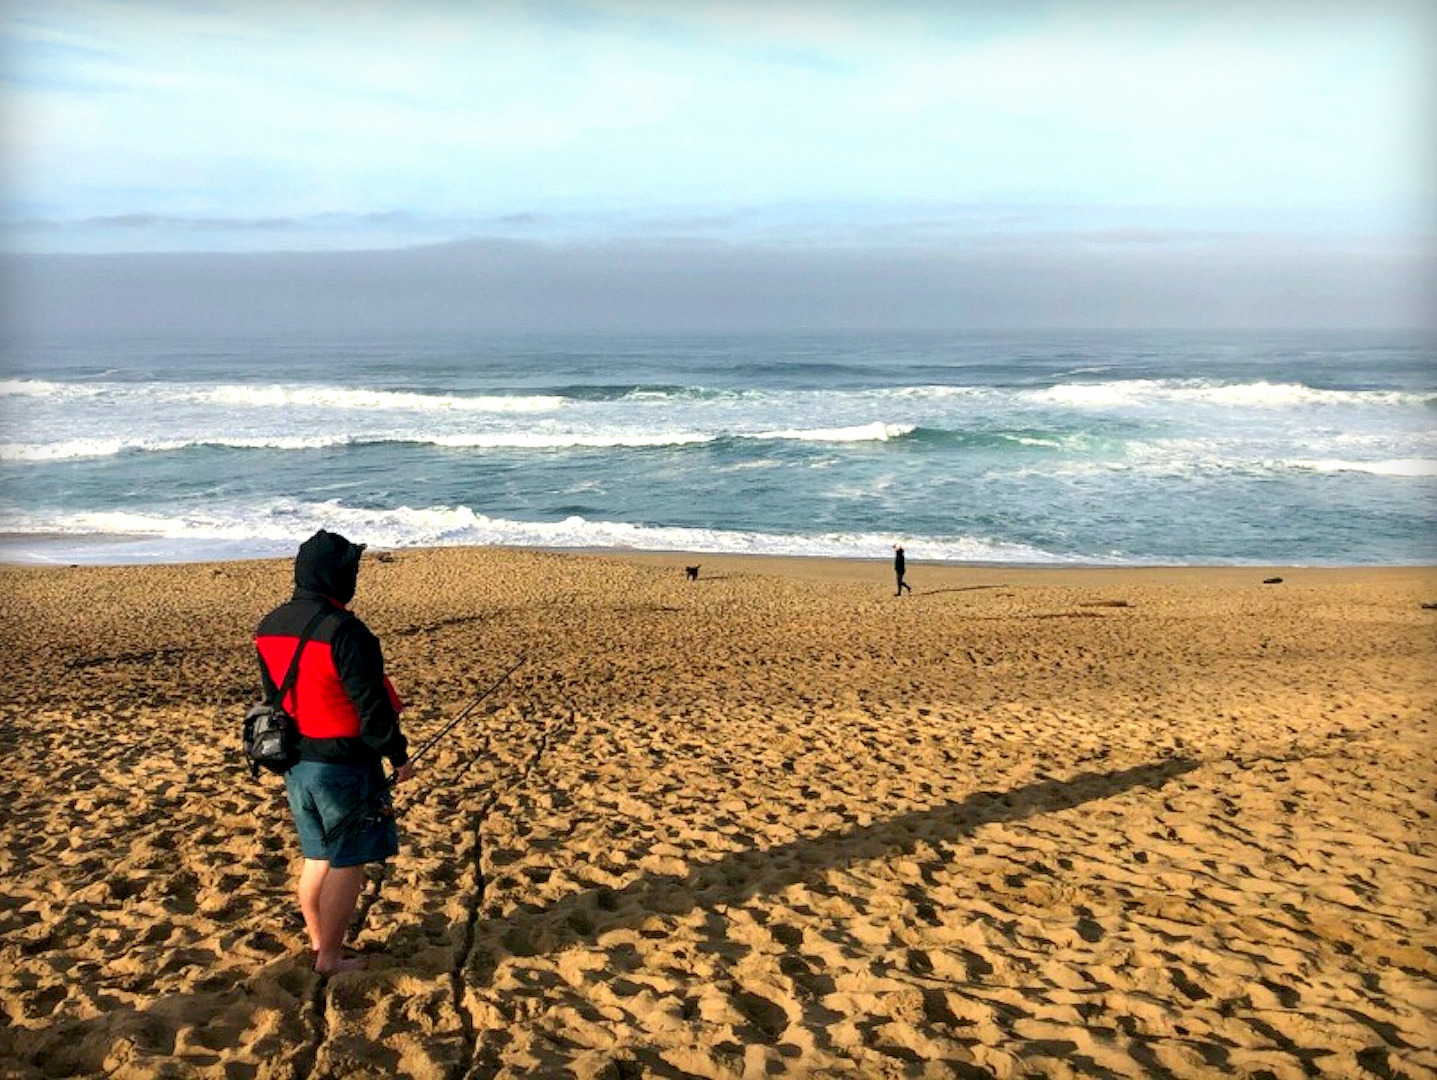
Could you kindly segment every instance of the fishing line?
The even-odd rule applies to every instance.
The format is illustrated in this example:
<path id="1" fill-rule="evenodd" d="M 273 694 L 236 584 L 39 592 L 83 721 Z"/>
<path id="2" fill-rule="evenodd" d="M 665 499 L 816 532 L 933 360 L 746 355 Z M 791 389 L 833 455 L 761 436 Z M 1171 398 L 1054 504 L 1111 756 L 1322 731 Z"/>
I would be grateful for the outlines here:
<path id="1" fill-rule="evenodd" d="M 440 740 L 471 714 L 485 700 L 510 678 L 527 660 L 527 656 L 521 655 L 496 681 L 471 702 L 453 719 L 408 758 L 411 764 L 434 747 Z M 322 834 L 322 842 L 326 846 L 346 832 L 382 800 L 386 798 L 397 781 L 397 770 L 388 775 L 380 788 L 354 806 L 339 822 Z"/>

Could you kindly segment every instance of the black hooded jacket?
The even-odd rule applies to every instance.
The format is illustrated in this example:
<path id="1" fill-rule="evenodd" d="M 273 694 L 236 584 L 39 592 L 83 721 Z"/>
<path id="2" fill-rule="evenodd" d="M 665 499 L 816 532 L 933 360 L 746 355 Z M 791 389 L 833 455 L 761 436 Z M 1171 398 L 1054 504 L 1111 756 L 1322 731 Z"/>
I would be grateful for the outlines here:
<path id="1" fill-rule="evenodd" d="M 385 677 L 380 642 L 358 617 L 344 608 L 354 595 L 363 545 L 353 544 L 340 535 L 322 530 L 301 545 L 295 564 L 295 594 L 263 619 L 254 635 L 265 697 L 273 697 L 287 670 L 304 628 L 318 611 L 327 613 L 307 643 L 295 689 L 286 701 L 301 731 L 300 757 L 304 760 L 366 765 L 387 757 L 396 768 L 407 761 L 407 741 L 399 727 L 399 703 Z"/>

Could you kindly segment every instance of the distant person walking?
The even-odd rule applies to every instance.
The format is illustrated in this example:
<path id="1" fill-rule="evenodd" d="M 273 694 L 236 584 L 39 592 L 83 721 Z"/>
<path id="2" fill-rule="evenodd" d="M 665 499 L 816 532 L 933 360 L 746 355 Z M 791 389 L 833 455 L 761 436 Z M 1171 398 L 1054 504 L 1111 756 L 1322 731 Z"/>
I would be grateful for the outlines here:
<path id="1" fill-rule="evenodd" d="M 284 776 L 304 860 L 298 883 L 298 896 L 319 974 L 332 975 L 362 967 L 361 959 L 345 956 L 341 948 L 365 880 L 364 864 L 392 858 L 398 851 L 397 829 L 384 792 L 383 760 L 388 758 L 400 782 L 411 778 L 406 739 L 399 726 L 400 702 L 385 674 L 380 642 L 345 606 L 354 596 L 363 546 L 322 529 L 302 544 L 295 562 L 295 593 L 260 622 L 255 638 L 265 696 L 273 698 L 302 640 L 307 639 L 295 686 L 284 703 L 298 722 L 301 758 Z M 347 816 L 369 801 L 377 810 L 346 825 Z"/>
<path id="2" fill-rule="evenodd" d="M 901 545 L 894 545 L 894 567 L 897 585 L 896 596 L 901 596 L 905 588 L 910 594 L 912 591 L 911 586 L 905 582 L 906 563 L 904 550 Z"/>

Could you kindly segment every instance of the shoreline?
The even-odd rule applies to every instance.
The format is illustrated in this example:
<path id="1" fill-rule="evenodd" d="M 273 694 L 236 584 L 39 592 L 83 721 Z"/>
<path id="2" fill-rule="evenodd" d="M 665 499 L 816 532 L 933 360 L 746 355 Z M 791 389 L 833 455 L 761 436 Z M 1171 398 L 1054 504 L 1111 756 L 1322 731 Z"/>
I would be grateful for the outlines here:
<path id="1" fill-rule="evenodd" d="M 607 547 L 550 547 L 534 545 L 441 544 L 391 548 L 370 545 L 366 551 L 370 562 L 379 554 L 394 558 L 444 551 L 548 554 L 605 560 L 631 560 L 642 565 L 696 565 L 732 569 L 766 564 L 787 574 L 824 579 L 847 574 L 867 578 L 879 571 L 891 579 L 891 556 L 844 556 Z M 1260 574 L 1369 574 L 1386 576 L 1437 571 L 1437 563 L 1369 564 L 1343 563 L 1199 563 L 1021 562 L 927 560 L 909 555 L 908 578 L 916 572 L 943 575 L 1000 571 L 1026 575 L 1081 574 L 1189 575 L 1200 574 L 1239 578 Z M 259 554 L 230 557 L 210 555 L 191 558 L 69 562 L 61 558 L 49 560 L 11 558 L 9 550 L 18 541 L 62 542 L 78 544 L 146 543 L 153 538 L 140 535 L 106 534 L 9 533 L 0 528 L 0 570 L 30 570 L 87 568 L 212 566 L 245 563 L 285 562 L 293 559 L 293 554 Z"/>
<path id="2" fill-rule="evenodd" d="M 913 582 L 926 575 L 937 575 L 945 581 L 963 579 L 971 575 L 1003 573 L 1029 580 L 1060 577 L 1105 577 L 1159 580 L 1198 577 L 1246 582 L 1255 576 L 1298 575 L 1324 577 L 1432 575 L 1437 582 L 1437 564 L 1383 565 L 1219 564 L 1138 564 L 1066 563 L 932 562 L 908 557 L 906 579 Z M 724 554 L 628 551 L 619 549 L 592 551 L 561 549 L 553 552 L 606 560 L 631 560 L 642 565 L 681 567 L 691 558 L 701 565 L 727 570 L 761 568 L 782 576 L 828 579 L 850 577 L 861 580 L 878 579 L 892 584 L 893 574 L 891 558 L 861 558 L 752 554 Z M 500 549 L 518 551 L 551 549 Z"/>

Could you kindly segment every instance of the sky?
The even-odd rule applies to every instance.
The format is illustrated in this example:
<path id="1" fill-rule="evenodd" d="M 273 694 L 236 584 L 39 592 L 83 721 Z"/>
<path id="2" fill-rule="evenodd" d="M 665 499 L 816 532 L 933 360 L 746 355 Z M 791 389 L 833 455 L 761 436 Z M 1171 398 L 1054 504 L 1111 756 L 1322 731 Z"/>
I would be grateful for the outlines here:
<path id="1" fill-rule="evenodd" d="M 1437 6 L 1425 0 L 985 0 L 981 2 L 658 0 L 333 0 L 0 0 L 0 269 L 10 311 L 67 318 L 60 281 L 81 281 L 128 298 L 147 319 L 214 319 L 213 306 L 258 257 L 327 316 L 465 323 L 462 280 L 494 288 L 479 326 L 570 320 L 836 325 L 1022 324 L 1047 325 L 1430 325 L 1437 207 Z M 341 296 L 323 288 L 338 266 L 365 286 Z M 133 276 L 156 273 L 190 284 L 164 296 Z M 404 272 L 432 299 L 405 297 Z M 257 312 L 274 305 L 255 285 Z"/>

